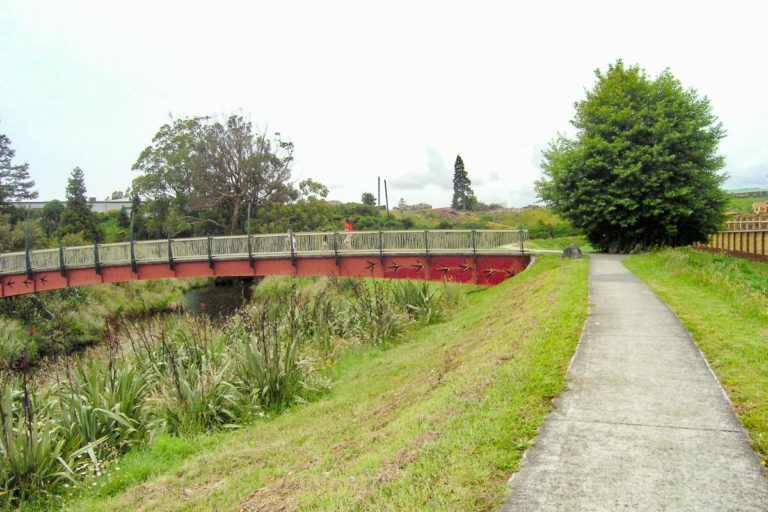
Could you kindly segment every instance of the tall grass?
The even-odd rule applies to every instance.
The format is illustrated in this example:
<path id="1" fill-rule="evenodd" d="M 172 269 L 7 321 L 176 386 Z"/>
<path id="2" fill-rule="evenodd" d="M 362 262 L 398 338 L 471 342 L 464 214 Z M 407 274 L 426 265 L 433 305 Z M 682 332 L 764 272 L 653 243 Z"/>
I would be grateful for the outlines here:
<path id="1" fill-rule="evenodd" d="M 160 435 L 188 436 L 219 429 L 235 428 L 310 399 L 331 385 L 322 370 L 349 344 L 379 345 L 397 339 L 409 322 L 434 322 L 443 317 L 444 307 L 456 298 L 449 288 L 404 282 L 338 280 L 298 287 L 296 282 L 273 284 L 271 295 L 258 294 L 227 321 L 213 324 L 208 318 L 180 314 L 147 320 L 131 319 L 106 323 L 106 359 L 76 359 L 59 368 L 48 387 L 37 391 L 29 386 L 30 359 L 20 350 L 11 377 L 2 379 L 0 409 L 0 507 L 60 493 L 64 484 L 77 486 L 105 473 L 120 455 L 144 445 Z"/>
<path id="2" fill-rule="evenodd" d="M 402 307 L 395 302 L 392 293 L 391 283 L 386 281 L 373 280 L 367 284 L 362 281 L 351 281 L 351 297 L 349 301 L 351 315 L 355 320 L 351 327 L 351 332 L 363 343 L 377 345 L 396 338 L 404 329 L 407 319 Z"/>

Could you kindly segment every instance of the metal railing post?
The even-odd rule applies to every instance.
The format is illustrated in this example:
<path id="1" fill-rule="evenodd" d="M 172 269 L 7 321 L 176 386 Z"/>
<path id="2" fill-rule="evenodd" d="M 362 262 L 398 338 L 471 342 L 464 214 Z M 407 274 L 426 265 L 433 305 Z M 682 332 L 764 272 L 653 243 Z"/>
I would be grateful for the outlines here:
<path id="1" fill-rule="evenodd" d="M 130 249 L 131 269 L 134 274 L 138 274 L 138 266 L 135 255 L 135 246 L 134 223 L 134 216 L 135 218 L 133 208 L 131 213 L 130 232 Z"/>
<path id="2" fill-rule="evenodd" d="M 338 249 L 338 232 L 334 230 L 333 235 L 333 248 L 337 267 L 341 266 L 340 265 L 340 259 Z"/>
<path id="3" fill-rule="evenodd" d="M 383 244 L 383 233 L 381 229 L 379 229 L 379 250 L 380 260 L 383 266 L 384 263 Z"/>
<path id="4" fill-rule="evenodd" d="M 138 264 L 136 260 L 135 251 L 135 242 L 133 236 L 133 232 L 131 232 L 130 245 L 130 251 L 131 269 L 134 274 L 138 274 Z"/>
<path id="5" fill-rule="evenodd" d="M 251 215 L 251 204 L 249 201 L 247 212 L 246 232 L 247 236 L 248 259 L 250 268 L 255 270 L 255 262 L 253 257 L 252 244 L 251 223 L 250 225 Z"/>
<path id="6" fill-rule="evenodd" d="M 172 238 L 169 237 L 167 242 L 168 244 L 168 259 L 169 267 L 171 270 L 175 270 L 175 263 L 173 255 Z"/>
<path id="7" fill-rule="evenodd" d="M 208 264 L 210 269 L 214 269 L 214 263 L 212 251 L 212 238 L 209 234 L 207 237 L 207 248 Z"/>
<path id="8" fill-rule="evenodd" d="M 61 240 L 59 240 L 59 262 L 60 272 L 62 277 L 67 277 L 67 271 L 65 263 L 64 250 L 62 245 L 61 244 Z"/>
<path id="9" fill-rule="evenodd" d="M 296 267 L 297 263 L 295 253 L 295 247 L 294 236 L 293 234 L 290 230 L 288 233 L 289 241 L 290 253 L 292 266 Z"/>
<path id="10" fill-rule="evenodd" d="M 247 244 L 248 252 L 249 266 L 253 269 L 255 269 L 255 261 L 253 256 L 252 243 L 252 235 L 248 233 L 247 238 Z"/>
<path id="11" fill-rule="evenodd" d="M 27 211 L 27 215 L 25 227 L 25 255 L 26 277 L 28 281 L 33 281 L 34 277 L 32 270 L 30 251 L 29 228 L 30 206 L 28 206 Z"/>
<path id="12" fill-rule="evenodd" d="M 424 231 L 424 235 L 425 253 L 428 258 L 429 256 L 429 252 L 428 235 L 428 231 L 426 228 Z"/>
<path id="13" fill-rule="evenodd" d="M 524 235 L 523 227 L 524 226 L 520 225 L 518 232 L 520 248 L 520 252 L 524 254 L 524 242 L 523 233 Z"/>
<path id="14" fill-rule="evenodd" d="M 99 255 L 99 246 L 97 242 L 94 242 L 94 264 L 95 270 L 97 274 L 101 275 L 101 265 Z"/>

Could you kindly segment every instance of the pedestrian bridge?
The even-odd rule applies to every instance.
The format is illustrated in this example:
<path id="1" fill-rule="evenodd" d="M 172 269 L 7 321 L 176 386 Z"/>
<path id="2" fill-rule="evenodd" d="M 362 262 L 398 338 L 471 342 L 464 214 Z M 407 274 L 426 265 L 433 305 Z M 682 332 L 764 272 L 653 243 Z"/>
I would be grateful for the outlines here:
<path id="1" fill-rule="evenodd" d="M 236 277 L 279 275 L 372 277 L 435 280 L 494 285 L 524 270 L 530 262 L 531 254 L 524 249 L 528 231 L 521 230 L 432 230 L 289 233 L 138 241 L 26 251 L 0 255 L 0 297 L 5 297 L 85 285 L 154 279 L 227 276 Z"/>

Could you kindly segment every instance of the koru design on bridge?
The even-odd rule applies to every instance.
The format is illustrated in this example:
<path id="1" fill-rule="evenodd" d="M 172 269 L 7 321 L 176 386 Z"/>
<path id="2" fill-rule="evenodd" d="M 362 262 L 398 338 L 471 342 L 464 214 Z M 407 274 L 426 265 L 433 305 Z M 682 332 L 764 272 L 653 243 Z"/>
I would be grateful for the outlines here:
<path id="1" fill-rule="evenodd" d="M 522 271 L 530 262 L 531 255 L 524 246 L 528 231 L 521 230 L 434 230 L 412 231 L 352 231 L 350 242 L 345 241 L 348 233 L 325 232 L 230 236 L 140 241 L 17 252 L 0 255 L 0 298 L 83 285 L 154 279 L 217 276 L 239 277 L 277 275 L 368 277 L 438 280 L 485 285 L 494 285 Z"/>

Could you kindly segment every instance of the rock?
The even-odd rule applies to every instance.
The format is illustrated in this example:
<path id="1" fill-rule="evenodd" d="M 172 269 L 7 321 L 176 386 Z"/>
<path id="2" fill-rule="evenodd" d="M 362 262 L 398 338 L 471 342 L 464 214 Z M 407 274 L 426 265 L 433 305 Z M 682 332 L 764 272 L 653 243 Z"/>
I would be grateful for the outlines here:
<path id="1" fill-rule="evenodd" d="M 561 256 L 563 258 L 574 259 L 578 259 L 583 257 L 582 252 L 577 244 L 573 243 L 565 248 Z"/>

